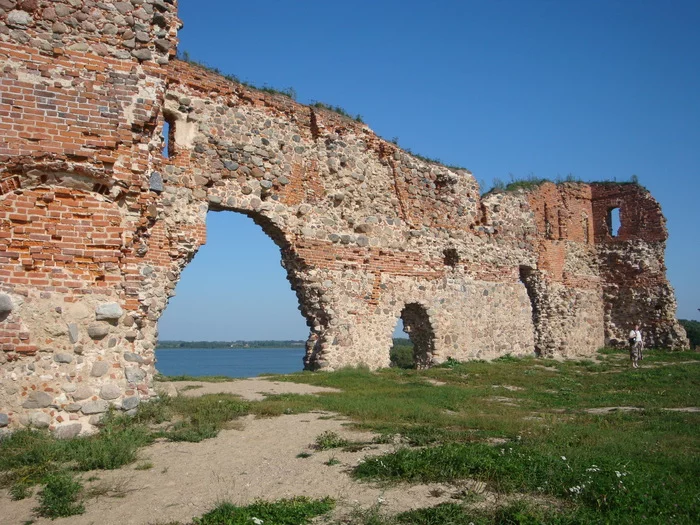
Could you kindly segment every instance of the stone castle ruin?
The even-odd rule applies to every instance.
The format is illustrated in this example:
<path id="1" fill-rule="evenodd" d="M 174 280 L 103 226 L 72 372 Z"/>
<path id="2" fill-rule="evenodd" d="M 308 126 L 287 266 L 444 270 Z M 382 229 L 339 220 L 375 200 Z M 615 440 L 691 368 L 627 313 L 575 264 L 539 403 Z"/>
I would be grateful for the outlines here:
<path id="1" fill-rule="evenodd" d="M 175 58 L 179 21 L 175 0 L 0 0 L 0 427 L 48 427 L 63 437 L 86 431 L 111 406 L 127 411 L 155 395 L 152 385 L 158 319 L 168 304 L 182 271 L 204 242 L 207 211 L 229 211 L 247 214 L 274 240 L 310 330 L 305 357 L 306 368 L 331 370 L 348 365 L 388 366 L 393 328 L 401 317 L 414 344 L 416 365 L 427 366 L 447 360 L 490 359 L 502 355 L 591 356 L 600 346 L 622 342 L 634 321 L 643 323 L 648 346 L 687 348 L 686 335 L 675 319 L 675 296 L 665 276 L 664 253 L 667 232 L 659 204 L 639 184 L 545 184 L 527 191 L 481 193 L 471 173 L 420 160 L 374 134 L 367 126 L 327 110 L 301 105 L 282 95 L 266 94 Z M 621 228 L 616 232 L 611 228 L 613 210 L 619 210 Z"/>

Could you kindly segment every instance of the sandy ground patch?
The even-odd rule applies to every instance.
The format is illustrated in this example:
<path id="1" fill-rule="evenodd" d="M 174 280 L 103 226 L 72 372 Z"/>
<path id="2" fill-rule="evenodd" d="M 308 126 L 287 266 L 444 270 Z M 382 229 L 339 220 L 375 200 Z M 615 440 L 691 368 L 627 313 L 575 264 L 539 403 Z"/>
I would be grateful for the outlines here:
<path id="1" fill-rule="evenodd" d="M 352 441 L 371 442 L 372 434 L 350 430 L 346 420 L 328 413 L 317 412 L 271 418 L 244 417 L 240 421 L 240 430 L 222 430 L 218 437 L 198 443 L 159 442 L 140 450 L 140 461 L 114 471 L 85 472 L 81 478 L 86 481 L 94 475 L 100 479 L 85 483 L 87 488 L 96 487 L 109 495 L 86 500 L 86 514 L 51 521 L 33 516 L 32 509 L 38 505 L 35 497 L 20 501 L 11 501 L 7 490 L 0 491 L 0 524 L 20 524 L 33 519 L 35 524 L 124 525 L 165 524 L 172 521 L 188 522 L 193 517 L 202 515 L 222 501 L 245 504 L 257 499 L 272 500 L 300 495 L 316 498 L 329 496 L 337 500 L 342 514 L 359 505 L 366 508 L 380 503 L 390 513 L 439 504 L 465 488 L 441 484 L 386 487 L 353 481 L 347 470 L 367 456 L 392 451 L 394 446 L 368 444 L 362 451 L 344 452 L 340 450 L 315 451 L 311 447 L 318 435 L 325 431 L 334 431 Z M 261 392 L 303 391 L 307 386 L 283 382 L 266 385 L 262 379 L 225 383 L 202 383 L 204 388 L 183 392 L 188 395 L 225 391 L 246 396 L 257 396 Z M 330 466 L 323 464 L 333 457 L 340 463 Z M 312 453 L 309 458 L 297 458 L 300 452 Z M 152 465 L 148 470 L 137 470 L 138 465 Z"/>
<path id="2" fill-rule="evenodd" d="M 265 395 L 289 393 L 298 394 L 315 394 L 323 392 L 339 392 L 337 389 L 290 382 L 268 380 L 261 378 L 250 378 L 246 379 L 240 379 L 228 382 L 212 383 L 207 382 L 191 381 L 163 382 L 158 384 L 157 388 L 162 391 L 171 392 L 174 388 L 180 395 L 191 396 L 198 396 L 221 393 L 238 395 L 248 400 L 257 401 L 264 399 Z"/>

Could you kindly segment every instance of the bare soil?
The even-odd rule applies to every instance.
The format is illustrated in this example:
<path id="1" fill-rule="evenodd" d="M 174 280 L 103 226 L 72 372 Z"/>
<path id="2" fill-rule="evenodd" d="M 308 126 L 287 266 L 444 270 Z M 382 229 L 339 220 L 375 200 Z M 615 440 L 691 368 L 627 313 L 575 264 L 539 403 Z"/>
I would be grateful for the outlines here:
<path id="1" fill-rule="evenodd" d="M 380 504 L 389 513 L 436 505 L 475 487 L 438 484 L 384 487 L 352 480 L 347 470 L 367 456 L 392 451 L 393 445 L 370 444 L 373 434 L 351 430 L 346 420 L 329 413 L 316 412 L 270 418 L 244 417 L 234 424 L 234 428 L 221 431 L 218 437 L 198 443 L 158 442 L 141 450 L 139 461 L 118 470 L 89 472 L 82 475 L 87 494 L 85 514 L 56 520 L 36 518 L 32 510 L 38 503 L 35 497 L 13 502 L 7 490 L 0 491 L 0 524 L 21 524 L 33 520 L 34 524 L 106 525 L 187 523 L 194 517 L 202 515 L 224 500 L 244 505 L 258 499 L 272 500 L 297 496 L 317 498 L 329 496 L 337 500 L 336 515 L 343 515 L 358 507 L 367 508 Z M 324 389 L 307 385 L 270 381 L 257 378 L 224 383 L 179 382 L 171 384 L 185 395 L 202 395 L 207 393 L 224 392 L 240 395 L 248 399 L 259 399 L 266 393 L 313 393 Z M 351 441 L 369 443 L 362 450 L 355 452 L 336 450 L 316 451 L 312 446 L 317 436 L 325 431 L 334 431 Z M 309 458 L 296 457 L 301 452 L 311 453 Z M 338 460 L 339 464 L 325 465 L 332 458 Z"/>

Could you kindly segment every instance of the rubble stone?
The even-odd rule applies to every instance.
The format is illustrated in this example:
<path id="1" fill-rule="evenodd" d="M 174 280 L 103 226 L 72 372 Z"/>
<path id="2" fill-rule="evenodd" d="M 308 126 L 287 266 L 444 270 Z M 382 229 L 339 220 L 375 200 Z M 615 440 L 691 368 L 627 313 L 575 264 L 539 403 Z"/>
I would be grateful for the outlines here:
<path id="1" fill-rule="evenodd" d="M 53 401 L 53 396 L 47 392 L 35 391 L 30 393 L 26 401 L 22 405 L 23 408 L 28 409 L 44 408 L 50 406 Z"/>
<path id="2" fill-rule="evenodd" d="M 117 320 L 123 315 L 123 311 L 121 307 L 116 303 L 108 303 L 99 305 L 96 309 L 96 320 L 108 320 L 112 321 Z"/>
<path id="3" fill-rule="evenodd" d="M 78 436 L 82 429 L 82 423 L 70 423 L 68 424 L 58 425 L 54 431 L 54 436 L 59 439 L 72 439 Z"/>

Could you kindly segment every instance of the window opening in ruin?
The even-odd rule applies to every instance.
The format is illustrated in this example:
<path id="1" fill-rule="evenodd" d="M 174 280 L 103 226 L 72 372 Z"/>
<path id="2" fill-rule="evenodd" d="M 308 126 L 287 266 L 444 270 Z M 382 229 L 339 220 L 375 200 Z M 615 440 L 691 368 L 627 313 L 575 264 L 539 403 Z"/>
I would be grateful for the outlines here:
<path id="1" fill-rule="evenodd" d="M 454 268 L 456 267 L 460 260 L 459 254 L 455 248 L 448 248 L 443 251 L 444 263 L 447 266 Z"/>
<path id="2" fill-rule="evenodd" d="M 539 279 L 536 272 L 530 266 L 519 266 L 519 280 L 524 285 L 530 302 L 532 314 L 533 331 L 535 339 L 535 352 L 538 356 L 542 355 L 541 348 L 539 343 L 540 307 L 540 302 L 538 294 L 541 293 L 541 289 L 538 293 L 538 286 Z"/>
<path id="3" fill-rule="evenodd" d="M 110 190 L 109 186 L 98 183 L 93 184 L 93 191 L 102 195 L 106 195 L 109 191 Z"/>
<path id="4" fill-rule="evenodd" d="M 254 219 L 241 213 L 212 211 L 207 214 L 207 241 L 181 273 L 175 296 L 171 298 L 158 323 L 160 345 L 156 351 L 156 369 L 166 375 L 224 375 L 232 377 L 251 377 L 263 373 L 286 373 L 302 370 L 306 342 L 309 332 L 306 321 L 299 311 L 299 301 L 288 280 L 288 274 L 280 264 L 282 239 L 262 217 Z M 177 351 L 163 347 L 163 341 L 177 341 Z M 201 346 L 197 341 L 207 342 Z"/>
<path id="5" fill-rule="evenodd" d="M 165 158 L 172 158 L 175 154 L 175 143 L 174 139 L 175 129 L 175 119 L 170 113 L 164 113 L 164 121 L 162 133 L 164 141 L 164 146 L 162 152 L 162 156 Z"/>
<path id="6" fill-rule="evenodd" d="M 403 324 L 403 330 L 408 336 L 408 340 L 401 338 L 394 341 L 391 358 L 393 366 L 404 368 L 424 369 L 431 366 L 435 347 L 435 336 L 426 308 L 417 303 L 409 303 L 403 309 L 400 315 L 399 322 Z"/>
<path id="7" fill-rule="evenodd" d="M 590 241 L 589 220 L 587 215 L 584 214 L 582 220 L 582 225 L 584 242 L 588 245 Z"/>
<path id="8" fill-rule="evenodd" d="M 612 237 L 617 237 L 621 226 L 620 208 L 612 208 L 608 210 L 607 220 L 607 224 L 609 232 Z"/>

